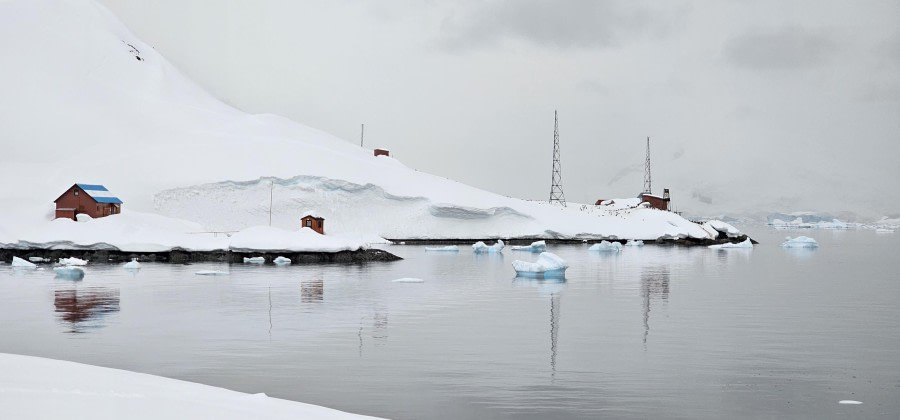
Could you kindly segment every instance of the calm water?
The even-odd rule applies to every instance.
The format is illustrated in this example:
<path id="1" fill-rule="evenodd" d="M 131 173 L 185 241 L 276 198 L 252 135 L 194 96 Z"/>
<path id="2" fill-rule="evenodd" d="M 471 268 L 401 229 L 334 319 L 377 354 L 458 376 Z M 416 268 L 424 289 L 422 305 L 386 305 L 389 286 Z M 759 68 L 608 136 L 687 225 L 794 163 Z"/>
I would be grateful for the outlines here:
<path id="1" fill-rule="evenodd" d="M 759 228 L 749 232 L 762 243 L 751 251 L 647 246 L 612 255 L 588 252 L 585 246 L 550 246 L 571 264 L 565 283 L 515 279 L 510 264 L 515 259 L 534 260 L 536 255 L 508 250 L 497 256 L 475 256 L 465 246 L 460 253 L 425 253 L 423 246 L 387 246 L 406 261 L 360 266 L 317 265 L 284 267 L 207 264 L 181 265 L 147 264 L 134 276 L 117 266 L 90 266 L 83 281 L 56 279 L 51 271 L 19 272 L 0 264 L 0 352 L 28 354 L 132 370 L 322 405 L 358 413 L 396 418 L 849 418 L 900 418 L 900 257 L 900 234 L 877 234 L 871 231 L 775 231 Z M 786 234 L 814 236 L 821 243 L 818 250 L 786 250 L 777 246 Z M 202 269 L 230 270 L 230 276 L 210 277 L 193 274 Z M 403 276 L 425 279 L 422 284 L 390 282 Z M 863 401 L 863 406 L 838 405 L 844 399 Z"/>

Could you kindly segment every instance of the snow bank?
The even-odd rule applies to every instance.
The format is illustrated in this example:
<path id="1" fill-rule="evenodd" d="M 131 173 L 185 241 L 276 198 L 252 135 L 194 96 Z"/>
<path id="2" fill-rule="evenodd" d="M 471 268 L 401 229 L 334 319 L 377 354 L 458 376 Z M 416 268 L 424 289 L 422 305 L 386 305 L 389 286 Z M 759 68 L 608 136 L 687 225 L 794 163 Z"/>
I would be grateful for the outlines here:
<path id="1" fill-rule="evenodd" d="M 13 267 L 22 268 L 37 268 L 36 264 L 14 256 L 12 260 L 11 266 Z"/>
<path id="2" fill-rule="evenodd" d="M 475 253 L 497 253 L 501 252 L 505 246 L 504 242 L 502 240 L 498 240 L 494 245 L 488 246 L 483 242 L 479 241 L 472 245 L 473 251 Z"/>
<path id="3" fill-rule="evenodd" d="M 567 262 L 555 254 L 548 252 L 542 252 L 539 256 L 536 262 L 529 262 L 517 260 L 511 263 L 516 272 L 517 276 L 530 277 L 564 277 L 566 269 L 569 267 Z"/>
<path id="4" fill-rule="evenodd" d="M 589 247 L 589 251 L 612 252 L 619 252 L 623 249 L 621 243 L 617 242 L 601 241 L 601 242 L 593 245 Z"/>
<path id="5" fill-rule="evenodd" d="M 727 237 L 732 238 L 737 237 L 742 235 L 740 230 L 729 224 L 725 222 L 718 220 L 712 220 L 703 224 L 704 229 L 708 231 L 711 229 L 716 232 L 720 232 L 725 233 Z"/>
<path id="6" fill-rule="evenodd" d="M 240 251 L 244 250 L 251 251 L 261 251 L 265 250 L 276 251 L 309 252 L 326 252 L 353 251 L 361 249 L 365 249 L 369 246 L 362 238 L 350 236 L 336 235 L 321 235 L 310 229 L 303 229 L 292 231 L 264 226 L 258 226 L 243 230 L 231 236 L 229 246 L 231 250 Z"/>
<path id="7" fill-rule="evenodd" d="M 707 248 L 714 249 L 753 249 L 753 244 L 749 238 L 739 243 L 730 243 L 711 245 Z"/>
<path id="8" fill-rule="evenodd" d="M 782 247 L 787 248 L 817 248 L 818 244 L 816 240 L 812 238 L 804 236 L 799 236 L 792 239 L 790 236 L 786 237 L 786 242 L 782 243 Z"/>
<path id="9" fill-rule="evenodd" d="M 450 246 L 436 247 L 425 247 L 426 252 L 458 252 L 459 250 L 458 246 L 454 245 L 448 245 Z"/>
<path id="10" fill-rule="evenodd" d="M 3 402 L 0 406 L 0 418 L 15 419 L 79 418 L 96 420 L 119 419 L 147 420 L 152 419 L 209 419 L 226 420 L 249 419 L 318 419 L 327 420 L 371 418 L 313 405 L 268 397 L 263 394 L 253 395 L 205 385 L 139 373 L 50 359 L 0 353 L 0 392 Z"/>
<path id="11" fill-rule="evenodd" d="M 544 252 L 546 249 L 546 241 L 536 241 L 527 246 L 512 246 L 511 249 L 515 251 L 526 251 L 536 253 Z"/>

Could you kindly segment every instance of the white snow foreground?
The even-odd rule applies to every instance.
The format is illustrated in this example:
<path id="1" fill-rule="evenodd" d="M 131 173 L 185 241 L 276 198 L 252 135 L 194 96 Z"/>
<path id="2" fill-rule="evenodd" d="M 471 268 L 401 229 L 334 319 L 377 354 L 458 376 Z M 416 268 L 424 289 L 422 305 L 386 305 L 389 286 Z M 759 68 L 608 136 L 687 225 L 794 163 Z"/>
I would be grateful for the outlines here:
<path id="1" fill-rule="evenodd" d="M 256 419 L 373 419 L 368 417 L 303 403 L 268 397 L 263 394 L 247 394 L 216 387 L 139 373 L 44 358 L 0 353 L 0 402 L 0 418 L 11 419 L 88 418 L 94 420 L 117 419 L 215 419 L 219 420 Z"/>
<path id="2" fill-rule="evenodd" d="M 812 238 L 804 236 L 799 236 L 792 239 L 789 235 L 783 243 L 782 242 L 782 247 L 787 248 L 817 248 L 818 244 L 816 240 Z"/>
<path id="3" fill-rule="evenodd" d="M 363 238 L 344 235 L 321 235 L 309 229 L 291 231 L 264 226 L 251 227 L 230 235 L 209 233 L 199 224 L 152 214 L 124 210 L 120 214 L 83 222 L 61 219 L 40 222 L 35 229 L 23 234 L 18 241 L 11 243 L 0 243 L 0 247 L 15 249 L 67 249 L 118 250 L 128 252 L 162 252 L 178 249 L 193 251 L 229 250 L 246 252 L 259 251 L 328 252 L 365 249 L 369 243 Z M 81 264 L 77 259 L 67 259 L 59 263 L 68 265 Z"/>
<path id="4" fill-rule="evenodd" d="M 250 115 L 221 102 L 184 76 L 153 48 L 139 40 L 105 8 L 92 0 L 0 0 L 0 58 L 16 57 L 0 67 L 0 107 L 3 111 L 3 147 L 0 173 L 0 244 L 32 243 L 59 246 L 151 251 L 172 249 L 207 250 L 227 248 L 229 242 L 200 235 L 159 235 L 139 225 L 123 224 L 116 235 L 93 235 L 70 227 L 44 226 L 53 212 L 46 206 L 75 182 L 105 183 L 125 201 L 122 217 L 132 209 L 201 222 L 210 231 L 240 231 L 268 222 L 269 201 L 272 196 L 272 226 L 289 231 L 296 230 L 303 209 L 319 209 L 326 217 L 326 233 L 368 238 L 409 239 L 446 239 L 496 237 L 595 239 L 709 238 L 710 232 L 674 213 L 645 208 L 632 199 L 618 200 L 610 206 L 559 206 L 505 197 L 412 169 L 391 157 L 373 157 L 373 151 L 275 115 Z M 289 238 L 286 243 L 304 250 L 315 248 Z M 108 217 L 78 224 L 94 227 Z M 322 247 L 342 250 L 348 243 L 331 244 Z M 253 139 L 254 147 L 246 148 L 247 139 Z M 264 243 L 265 248 L 284 248 Z"/>
<path id="5" fill-rule="evenodd" d="M 567 262 L 555 254 L 548 252 L 542 252 L 539 256 L 536 262 L 530 262 L 518 260 L 513 261 L 512 265 L 518 276 L 527 277 L 564 277 L 566 270 L 569 266 Z"/>

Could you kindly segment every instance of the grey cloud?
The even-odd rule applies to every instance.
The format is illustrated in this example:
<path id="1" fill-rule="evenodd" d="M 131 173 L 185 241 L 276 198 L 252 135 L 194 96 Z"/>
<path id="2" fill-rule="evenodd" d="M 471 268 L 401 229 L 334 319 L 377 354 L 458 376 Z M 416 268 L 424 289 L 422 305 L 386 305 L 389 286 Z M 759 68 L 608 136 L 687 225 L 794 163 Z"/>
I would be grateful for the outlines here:
<path id="1" fill-rule="evenodd" d="M 442 25 L 439 43 L 444 49 L 455 50 L 494 46 L 507 39 L 519 39 L 546 47 L 561 48 L 599 48 L 613 46 L 626 39 L 647 34 L 659 34 L 667 31 L 679 10 L 651 10 L 637 6 L 635 2 L 608 0 L 567 2 L 563 4 L 551 1 L 533 0 L 492 0 L 459 15 L 448 17 Z"/>
<path id="2" fill-rule="evenodd" d="M 794 26 L 765 31 L 756 31 L 743 34 L 731 39 L 725 46 L 725 56 L 734 66 L 754 70 L 777 70 L 810 68 L 827 63 L 830 57 L 837 50 L 837 42 L 829 36 L 822 33 L 815 32 L 799 27 Z"/>

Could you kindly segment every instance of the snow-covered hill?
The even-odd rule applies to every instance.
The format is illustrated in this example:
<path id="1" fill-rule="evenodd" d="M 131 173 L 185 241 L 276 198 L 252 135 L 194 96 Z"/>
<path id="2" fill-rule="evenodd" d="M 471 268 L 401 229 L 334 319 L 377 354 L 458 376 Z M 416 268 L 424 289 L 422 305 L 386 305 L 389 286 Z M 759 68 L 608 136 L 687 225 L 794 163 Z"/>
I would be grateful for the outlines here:
<path id="1" fill-rule="evenodd" d="M 295 229 L 303 212 L 311 208 L 326 215 L 328 232 L 401 238 L 514 236 L 655 238 L 662 237 L 708 237 L 710 232 L 674 214 L 650 209 L 602 210 L 576 205 L 563 208 L 501 196 L 411 169 L 391 157 L 374 157 L 371 151 L 276 115 L 248 115 L 210 96 L 124 27 L 108 10 L 91 0 L 0 0 L 0 103 L 2 153 L 0 157 L 0 241 L 25 238 L 48 219 L 47 205 L 75 182 L 102 183 L 124 200 L 126 208 L 196 221 L 209 229 L 234 230 L 267 223 L 270 188 L 273 199 L 273 226 Z"/>

